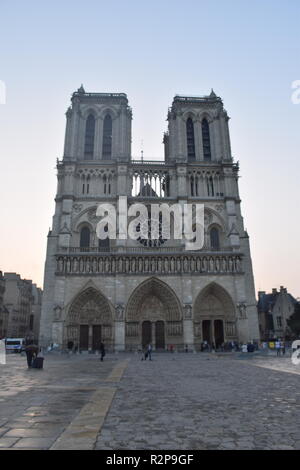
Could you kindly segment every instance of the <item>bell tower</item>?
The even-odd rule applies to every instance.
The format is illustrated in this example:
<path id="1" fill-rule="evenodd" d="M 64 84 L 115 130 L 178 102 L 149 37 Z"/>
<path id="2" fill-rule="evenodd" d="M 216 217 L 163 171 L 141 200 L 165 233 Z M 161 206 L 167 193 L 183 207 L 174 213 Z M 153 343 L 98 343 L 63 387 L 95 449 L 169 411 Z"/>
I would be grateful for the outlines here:
<path id="1" fill-rule="evenodd" d="M 66 113 L 67 120 L 66 129 L 64 151 L 64 160 L 89 161 L 129 161 L 131 152 L 131 127 L 132 113 L 128 103 L 127 95 L 123 93 L 86 93 L 82 85 L 79 89 L 73 93 L 71 100 L 71 105 Z"/>
<path id="2" fill-rule="evenodd" d="M 212 90 L 209 96 L 197 97 L 175 96 L 171 107 L 168 113 L 168 131 L 164 137 L 166 159 L 190 162 L 209 162 L 232 161 L 228 124 L 229 118 L 221 100 Z"/>

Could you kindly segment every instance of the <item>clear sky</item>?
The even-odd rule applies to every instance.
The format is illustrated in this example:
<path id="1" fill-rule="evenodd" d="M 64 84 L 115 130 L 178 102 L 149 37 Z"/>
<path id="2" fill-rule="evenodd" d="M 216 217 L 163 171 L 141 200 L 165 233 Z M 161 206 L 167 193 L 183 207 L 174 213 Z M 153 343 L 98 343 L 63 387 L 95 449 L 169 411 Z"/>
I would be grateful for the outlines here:
<path id="1" fill-rule="evenodd" d="M 145 159 L 163 158 L 162 134 L 166 127 L 167 110 L 175 94 L 207 95 L 212 87 L 223 100 L 230 117 L 231 142 L 234 158 L 240 162 L 240 191 L 245 224 L 250 236 L 256 289 L 267 290 L 284 284 L 294 296 L 300 296 L 299 274 L 300 250 L 298 243 L 300 230 L 299 211 L 300 200 L 299 191 L 300 106 L 292 103 L 292 82 L 300 79 L 300 0 L 159 0 L 104 0 L 54 0 L 50 2 L 30 0 L 0 0 L 0 80 L 6 84 L 6 104 L 0 104 L 1 209 L 0 252 L 0 270 L 15 271 L 42 286 L 47 234 L 53 214 L 56 185 L 55 159 L 62 156 L 65 125 L 65 112 L 69 104 L 70 95 L 83 83 L 87 92 L 126 92 L 133 111 L 133 156 L 140 155 L 142 140 Z"/>

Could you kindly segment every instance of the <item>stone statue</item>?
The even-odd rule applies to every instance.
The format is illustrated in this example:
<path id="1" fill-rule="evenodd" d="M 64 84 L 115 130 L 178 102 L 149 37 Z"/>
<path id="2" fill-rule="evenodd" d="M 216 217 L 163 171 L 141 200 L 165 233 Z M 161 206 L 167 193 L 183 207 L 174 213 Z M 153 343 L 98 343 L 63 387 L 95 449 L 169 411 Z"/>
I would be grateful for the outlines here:
<path id="1" fill-rule="evenodd" d="M 125 308 L 123 304 L 117 304 L 115 308 L 116 316 L 116 320 L 118 321 L 122 321 L 124 320 L 124 316 Z"/>
<path id="2" fill-rule="evenodd" d="M 192 305 L 190 304 L 185 304 L 184 307 L 184 319 L 191 319 L 192 317 Z"/>
<path id="3" fill-rule="evenodd" d="M 240 319 L 246 319 L 247 317 L 247 311 L 246 313 L 247 307 L 245 302 L 241 302 L 237 304 L 237 307 L 239 311 Z"/>

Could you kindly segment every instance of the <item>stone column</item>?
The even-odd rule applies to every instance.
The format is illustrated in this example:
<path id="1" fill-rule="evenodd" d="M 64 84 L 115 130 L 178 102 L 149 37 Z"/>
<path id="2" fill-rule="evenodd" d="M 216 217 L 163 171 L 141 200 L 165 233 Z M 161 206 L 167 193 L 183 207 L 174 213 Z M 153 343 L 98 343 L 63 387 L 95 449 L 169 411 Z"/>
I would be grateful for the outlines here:
<path id="1" fill-rule="evenodd" d="M 115 343 L 114 348 L 116 352 L 123 351 L 125 351 L 125 321 L 116 321 L 115 324 Z"/>
<path id="2" fill-rule="evenodd" d="M 231 157 L 230 142 L 228 127 L 228 121 L 229 119 L 225 110 L 222 114 L 221 121 L 221 129 L 223 145 L 224 152 L 223 155 L 225 160 L 230 160 Z"/>
<path id="3" fill-rule="evenodd" d="M 77 150 L 78 146 L 77 145 L 78 136 L 79 118 L 79 112 L 80 114 L 79 106 L 79 102 L 78 98 L 74 98 L 73 103 L 73 111 L 71 120 L 70 137 L 70 147 L 69 156 L 73 158 L 78 155 L 77 154 Z"/>
<path id="4" fill-rule="evenodd" d="M 214 131 L 216 147 L 216 159 L 219 160 L 222 158 L 223 158 L 223 150 L 221 138 L 221 127 L 220 118 L 217 118 L 214 122 Z"/>
<path id="5" fill-rule="evenodd" d="M 209 126 L 210 136 L 211 154 L 212 161 L 214 161 L 218 160 L 217 150 L 217 146 L 216 125 L 215 127 L 216 120 L 214 119 L 210 121 Z"/>
<path id="6" fill-rule="evenodd" d="M 53 321 L 52 326 L 52 341 L 54 344 L 58 344 L 62 349 L 63 343 L 63 321 L 59 320 L 57 321 Z"/>
<path id="7" fill-rule="evenodd" d="M 151 326 L 152 330 L 151 333 L 152 343 L 152 347 L 154 351 L 156 348 L 156 336 L 155 334 L 156 330 L 155 325 L 156 327 L 156 322 L 154 321 L 152 323 L 151 321 Z"/>
<path id="8" fill-rule="evenodd" d="M 186 165 L 178 165 L 177 168 L 177 172 L 178 196 L 185 197 L 187 196 L 187 169 Z"/>
<path id="9" fill-rule="evenodd" d="M 194 131 L 195 149 L 195 153 L 196 161 L 204 160 L 203 159 L 203 154 L 202 135 L 201 123 L 198 119 L 194 121 Z"/>
<path id="10" fill-rule="evenodd" d="M 88 351 L 92 351 L 93 341 L 93 326 L 91 325 L 89 325 L 88 342 Z"/>
<path id="11" fill-rule="evenodd" d="M 176 128 L 177 136 L 177 146 L 176 144 L 177 149 L 176 156 L 180 159 L 186 159 L 187 155 L 187 150 L 185 145 L 186 143 L 185 126 L 185 122 L 183 121 L 182 114 L 181 112 L 177 112 L 176 118 L 177 130 Z"/>
<path id="12" fill-rule="evenodd" d="M 116 352 L 123 351 L 125 351 L 125 306 L 122 304 L 117 304 L 115 307 L 115 335 L 114 348 Z"/>
<path id="13" fill-rule="evenodd" d="M 101 158 L 101 149 L 100 145 L 101 141 L 101 127 L 103 124 L 103 120 L 99 117 L 97 117 L 95 121 L 95 128 L 94 147 L 94 160 L 100 160 Z"/>
<path id="14" fill-rule="evenodd" d="M 64 157 L 66 157 L 70 156 L 71 137 L 72 123 L 72 109 L 70 108 L 69 107 L 66 113 L 66 127 L 65 136 L 64 153 Z"/>
<path id="15" fill-rule="evenodd" d="M 192 305 L 190 304 L 185 304 L 184 307 L 183 331 L 184 343 L 184 349 L 187 344 L 189 352 L 190 351 L 194 351 L 194 333 L 193 328 L 192 309 Z"/>
<path id="16" fill-rule="evenodd" d="M 242 301 L 237 303 L 237 309 L 238 313 L 236 325 L 237 325 L 237 331 L 238 341 L 247 343 L 248 341 L 254 339 L 249 337 L 249 329 L 248 322 L 247 307 L 246 302 Z"/>

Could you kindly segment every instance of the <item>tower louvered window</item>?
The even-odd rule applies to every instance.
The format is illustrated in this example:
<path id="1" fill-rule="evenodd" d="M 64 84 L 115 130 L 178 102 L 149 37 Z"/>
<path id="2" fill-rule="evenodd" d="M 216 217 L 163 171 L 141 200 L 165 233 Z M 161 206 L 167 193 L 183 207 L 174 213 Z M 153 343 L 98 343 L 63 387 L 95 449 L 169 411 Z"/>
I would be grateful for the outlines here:
<path id="1" fill-rule="evenodd" d="M 104 159 L 111 159 L 112 151 L 112 119 L 110 115 L 107 115 L 104 120 L 103 129 L 103 137 L 102 158 Z"/>
<path id="2" fill-rule="evenodd" d="M 194 126 L 193 122 L 191 118 L 188 118 L 188 119 L 186 123 L 187 146 L 188 161 L 189 160 L 194 160 L 195 158 L 195 147 L 194 130 Z"/>
<path id="3" fill-rule="evenodd" d="M 202 136 L 203 146 L 204 160 L 211 160 L 211 153 L 210 138 L 209 125 L 207 119 L 204 118 L 202 122 Z"/>
<path id="4" fill-rule="evenodd" d="M 95 119 L 93 115 L 89 115 L 86 122 L 85 140 L 84 153 L 84 158 L 87 159 L 93 159 L 94 151 L 94 147 L 95 127 Z"/>

